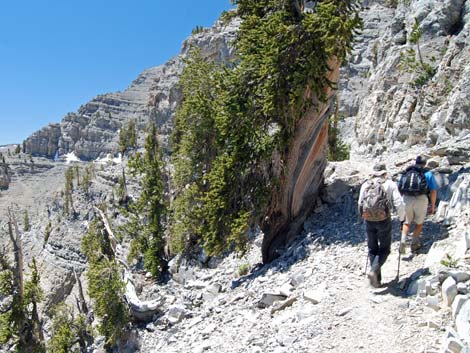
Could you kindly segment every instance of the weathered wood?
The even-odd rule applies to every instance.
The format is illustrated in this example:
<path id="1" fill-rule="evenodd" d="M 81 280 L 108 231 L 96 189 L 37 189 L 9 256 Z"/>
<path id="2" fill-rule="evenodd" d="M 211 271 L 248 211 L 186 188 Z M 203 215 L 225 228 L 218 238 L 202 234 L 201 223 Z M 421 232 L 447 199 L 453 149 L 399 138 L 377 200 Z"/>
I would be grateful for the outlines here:
<path id="1" fill-rule="evenodd" d="M 143 301 L 138 298 L 129 267 L 123 255 L 122 248 L 113 233 L 106 216 L 103 211 L 96 207 L 95 207 L 103 223 L 110 241 L 112 249 L 114 253 L 116 261 L 120 262 L 123 272 L 123 278 L 125 285 L 125 299 L 129 306 L 131 316 L 137 321 L 147 321 L 151 319 L 155 313 L 156 314 L 163 303 L 161 299 L 147 301 Z"/>
<path id="2" fill-rule="evenodd" d="M 80 279 L 74 268 L 73 272 L 78 286 L 79 297 L 77 298 L 76 299 L 77 303 L 77 307 L 80 313 L 87 315 L 88 313 L 88 308 L 84 295 L 82 284 Z"/>
<path id="3" fill-rule="evenodd" d="M 329 114 L 330 101 L 320 102 L 313 92 L 306 90 L 304 98 L 314 104 L 297 123 L 293 139 L 286 154 L 280 158 L 278 154 L 273 156 L 274 174 L 280 181 L 280 186 L 273 194 L 270 206 L 265 215 L 261 228 L 264 234 L 262 249 L 263 263 L 268 263 L 280 255 L 279 250 L 288 244 L 290 239 L 297 234 L 307 215 L 312 211 L 323 177 L 323 173 L 327 163 L 326 154 L 328 131 L 327 119 Z M 337 82 L 339 75 L 339 68 L 340 64 L 337 59 L 333 59 L 328 63 L 331 70 L 327 78 L 332 82 Z M 326 97 L 333 97 L 333 89 L 328 86 L 324 88 Z"/>
<path id="4" fill-rule="evenodd" d="M 8 233 L 13 246 L 14 260 L 14 264 L 10 267 L 13 273 L 13 286 L 14 296 L 19 303 L 23 303 L 24 299 L 24 260 L 21 236 L 16 218 L 10 206 L 8 209 Z M 42 325 L 39 315 L 37 303 L 34 299 L 32 302 L 32 308 L 31 317 L 29 320 L 23 311 L 17 312 L 15 319 L 20 328 L 18 334 L 19 340 L 19 347 L 26 353 L 31 352 L 35 346 L 44 345 L 44 337 Z"/>
<path id="5" fill-rule="evenodd" d="M 17 288 L 18 293 L 19 297 L 23 297 L 24 280 L 23 276 L 24 268 L 23 257 L 23 253 L 21 239 L 19 230 L 16 218 L 12 212 L 11 208 L 8 208 L 8 221 L 9 235 L 13 246 L 14 260 L 13 273 L 14 283 L 14 287 Z"/>

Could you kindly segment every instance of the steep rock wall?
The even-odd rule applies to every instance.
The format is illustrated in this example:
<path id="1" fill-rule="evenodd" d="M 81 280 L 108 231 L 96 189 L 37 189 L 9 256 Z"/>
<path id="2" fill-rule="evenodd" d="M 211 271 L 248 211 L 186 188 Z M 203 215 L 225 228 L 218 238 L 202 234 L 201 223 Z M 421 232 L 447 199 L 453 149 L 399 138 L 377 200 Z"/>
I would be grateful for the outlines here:
<path id="1" fill-rule="evenodd" d="M 351 144 L 353 152 L 378 155 L 385 152 L 400 152 L 416 145 L 436 146 L 450 140 L 467 136 L 470 129 L 470 3 L 464 0 L 420 0 L 402 1 L 398 0 L 396 8 L 385 5 L 392 2 L 378 1 L 365 1 L 362 15 L 364 22 L 364 29 L 359 37 L 349 64 L 342 69 L 340 89 L 340 111 L 346 119 L 343 126 L 343 135 L 347 142 Z M 424 61 L 435 68 L 436 72 L 426 84 L 417 88 L 411 83 L 418 77 L 416 72 L 407 73 L 400 68 L 400 54 L 405 53 L 408 48 L 417 48 L 410 41 L 410 34 L 416 18 L 424 32 L 419 42 Z"/>

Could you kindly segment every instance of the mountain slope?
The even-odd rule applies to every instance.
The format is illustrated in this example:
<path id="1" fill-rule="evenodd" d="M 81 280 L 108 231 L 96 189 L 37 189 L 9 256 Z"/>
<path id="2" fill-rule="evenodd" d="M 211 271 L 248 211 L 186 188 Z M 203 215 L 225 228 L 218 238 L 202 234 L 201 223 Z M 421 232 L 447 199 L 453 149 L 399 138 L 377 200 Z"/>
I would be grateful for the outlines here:
<path id="1" fill-rule="evenodd" d="M 339 92 L 339 108 L 344 119 L 344 138 L 349 142 L 356 153 L 371 153 L 378 155 L 388 151 L 395 152 L 405 151 L 411 146 L 422 146 L 433 147 L 461 137 L 469 142 L 470 119 L 470 4 L 463 0 L 415 0 L 411 1 L 366 1 L 363 11 L 364 29 L 358 37 L 350 62 L 343 69 Z M 414 49 L 415 68 L 405 70 L 401 56 L 411 59 L 407 52 Z M 411 37 L 416 20 L 423 34 L 414 45 Z M 418 43 L 423 62 L 432 69 L 432 73 L 423 75 L 419 62 Z"/>
<path id="2" fill-rule="evenodd" d="M 172 124 L 172 118 L 180 99 L 180 95 L 177 83 L 183 67 L 183 62 L 191 47 L 199 47 L 205 57 L 221 62 L 229 61 L 233 54 L 230 44 L 234 37 L 238 24 L 236 19 L 226 24 L 219 21 L 212 27 L 195 34 L 188 38 L 183 44 L 181 53 L 163 65 L 151 68 L 144 71 L 135 79 L 127 89 L 122 92 L 109 93 L 98 96 L 80 107 L 77 112 L 67 114 L 59 124 L 52 124 L 43 128 L 26 139 L 23 144 L 24 152 L 39 156 L 45 156 L 51 158 L 73 152 L 82 160 L 90 160 L 118 152 L 118 130 L 132 119 L 136 121 L 138 129 L 142 131 L 151 120 L 156 122 L 164 140 L 168 137 Z"/>

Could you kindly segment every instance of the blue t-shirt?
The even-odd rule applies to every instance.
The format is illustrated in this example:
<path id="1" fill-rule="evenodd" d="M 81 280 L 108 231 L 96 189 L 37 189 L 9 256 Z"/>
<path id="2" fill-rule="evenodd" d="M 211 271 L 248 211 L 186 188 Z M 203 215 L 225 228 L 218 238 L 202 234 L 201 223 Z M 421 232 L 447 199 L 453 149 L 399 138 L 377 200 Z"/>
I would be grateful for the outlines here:
<path id="1" fill-rule="evenodd" d="M 435 190 L 438 190 L 439 186 L 438 186 L 433 174 L 431 171 L 427 171 L 426 173 L 425 171 L 425 176 L 428 187 L 429 190 L 431 191 Z"/>

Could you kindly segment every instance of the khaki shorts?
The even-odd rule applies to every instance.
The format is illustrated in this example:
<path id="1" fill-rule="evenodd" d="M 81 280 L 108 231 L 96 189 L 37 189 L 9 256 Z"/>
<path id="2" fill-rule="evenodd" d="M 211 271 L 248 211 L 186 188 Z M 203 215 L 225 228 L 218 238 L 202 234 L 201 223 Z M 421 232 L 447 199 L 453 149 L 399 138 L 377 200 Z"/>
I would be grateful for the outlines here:
<path id="1" fill-rule="evenodd" d="M 427 213 L 428 199 L 427 195 L 422 195 L 414 196 L 404 195 L 404 199 L 406 215 L 405 222 L 406 224 L 410 224 L 414 222 L 415 224 L 419 225 L 423 224 Z"/>

